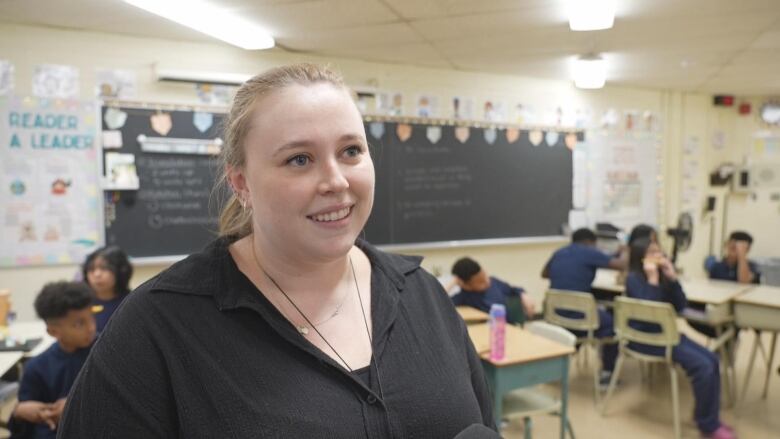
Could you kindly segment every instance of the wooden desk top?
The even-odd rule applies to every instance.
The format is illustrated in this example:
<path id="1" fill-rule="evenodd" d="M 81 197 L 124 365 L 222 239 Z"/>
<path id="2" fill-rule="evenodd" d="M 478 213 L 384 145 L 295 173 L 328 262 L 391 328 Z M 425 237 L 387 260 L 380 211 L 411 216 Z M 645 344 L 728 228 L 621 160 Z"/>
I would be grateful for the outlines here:
<path id="1" fill-rule="evenodd" d="M 617 295 L 624 294 L 625 290 L 625 284 L 617 281 L 621 271 L 609 269 L 598 269 L 595 277 L 591 285 L 591 288 L 613 293 Z"/>
<path id="2" fill-rule="evenodd" d="M 507 325 L 505 345 L 506 353 L 504 360 L 498 361 L 489 360 L 489 329 L 488 324 L 477 324 L 467 326 L 469 335 L 481 358 L 499 367 L 525 363 L 569 355 L 575 352 L 574 348 L 558 343 L 512 325 Z"/>
<path id="3" fill-rule="evenodd" d="M 45 323 L 41 320 L 33 321 L 14 322 L 8 329 L 10 334 L 19 341 L 36 338 L 42 338 L 41 342 L 33 349 L 29 352 L 23 354 L 25 358 L 30 358 L 38 355 L 50 347 L 56 340 L 50 335 L 47 332 Z"/>
<path id="4" fill-rule="evenodd" d="M 23 357 L 23 352 L 15 351 L 8 351 L 4 352 L 0 352 L 0 374 L 4 374 L 15 366 Z"/>
<path id="5" fill-rule="evenodd" d="M 716 280 L 704 279 L 691 279 L 687 280 L 679 280 L 682 286 L 688 300 L 694 302 L 709 304 L 718 305 L 728 302 L 734 299 L 738 296 L 753 288 L 753 284 L 742 284 L 737 282 Z"/>
<path id="6" fill-rule="evenodd" d="M 456 310 L 467 324 L 472 323 L 477 323 L 484 322 L 489 320 L 489 314 L 475 308 L 467 306 L 457 306 Z"/>
<path id="7" fill-rule="evenodd" d="M 780 308 L 780 287 L 761 285 L 757 285 L 735 299 L 735 303 L 742 303 L 765 306 L 775 308 Z"/>

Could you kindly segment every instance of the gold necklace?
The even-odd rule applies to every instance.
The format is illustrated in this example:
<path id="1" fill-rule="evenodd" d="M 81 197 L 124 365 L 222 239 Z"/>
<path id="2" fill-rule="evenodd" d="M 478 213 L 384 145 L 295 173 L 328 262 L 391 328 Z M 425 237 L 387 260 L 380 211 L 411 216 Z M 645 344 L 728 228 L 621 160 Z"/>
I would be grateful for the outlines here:
<path id="1" fill-rule="evenodd" d="M 263 274 L 267 277 L 311 327 L 317 334 L 342 362 L 351 373 L 353 370 L 343 358 L 320 332 L 317 328 L 287 294 L 274 279 L 264 270 L 257 257 L 253 240 L 250 239 L 254 261 Z M 367 320 L 356 276 L 354 265 L 350 254 L 348 257 L 358 298 L 365 327 L 373 357 L 373 346 L 371 333 L 368 327 Z M 308 334 L 308 328 L 305 326 L 298 326 L 293 323 L 300 334 L 304 336 Z M 335 314 L 325 320 L 330 320 Z"/>

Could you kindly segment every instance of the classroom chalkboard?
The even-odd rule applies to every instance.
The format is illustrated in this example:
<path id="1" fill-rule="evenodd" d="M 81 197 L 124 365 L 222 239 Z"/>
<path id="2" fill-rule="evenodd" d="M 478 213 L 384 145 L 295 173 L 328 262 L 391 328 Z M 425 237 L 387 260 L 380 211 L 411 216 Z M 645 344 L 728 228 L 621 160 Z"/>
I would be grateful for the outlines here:
<path id="1" fill-rule="evenodd" d="M 449 125 L 405 124 L 391 122 L 366 122 L 366 133 L 376 170 L 376 184 L 374 208 L 364 231 L 366 240 L 378 245 L 400 245 L 452 241 L 557 236 L 562 234 L 561 226 L 567 222 L 572 203 L 572 147 L 584 135 L 553 131 L 461 127 Z M 121 131 L 122 147 L 116 151 L 134 154 L 140 185 L 137 191 L 105 191 L 105 243 L 119 245 L 134 259 L 183 255 L 199 251 L 216 236 L 219 199 L 227 194 L 212 194 L 216 171 L 216 157 L 208 155 L 152 152 L 142 150 L 137 136 L 161 136 L 152 127 L 151 119 L 161 112 L 153 108 L 114 108 L 127 115 L 120 128 L 107 126 L 104 116 L 103 131 L 113 129 Z M 165 138 L 212 139 L 219 137 L 224 114 L 210 112 L 213 121 L 206 130 L 196 127 L 196 111 L 179 110 L 164 112 L 170 115 L 170 129 Z"/>
<path id="2" fill-rule="evenodd" d="M 572 151 L 577 141 L 583 140 L 583 134 L 552 131 L 459 127 L 451 125 L 437 126 L 375 122 L 367 124 L 367 134 L 374 158 L 377 178 L 374 209 L 365 230 L 366 239 L 375 244 L 408 244 L 450 241 L 556 236 L 562 235 L 562 225 L 568 222 L 568 214 L 572 207 Z"/>
<path id="3" fill-rule="evenodd" d="M 225 115 L 221 113 L 185 110 L 163 111 L 153 108 L 103 107 L 103 132 L 113 129 L 121 132 L 122 146 L 118 150 L 103 148 L 103 154 L 114 152 L 133 154 L 140 185 L 139 190 L 105 191 L 105 240 L 108 245 L 118 245 L 132 257 L 137 258 L 184 255 L 198 251 L 216 237 L 217 225 L 217 207 L 223 194 L 212 194 L 217 168 L 215 156 L 210 154 L 150 152 L 142 149 L 139 134 L 150 138 L 181 139 L 213 139 L 221 137 L 221 126 Z M 105 114 L 110 108 L 115 118 L 118 111 L 124 121 L 122 127 L 109 126 Z M 157 132 L 152 125 L 153 118 L 157 119 Z"/>

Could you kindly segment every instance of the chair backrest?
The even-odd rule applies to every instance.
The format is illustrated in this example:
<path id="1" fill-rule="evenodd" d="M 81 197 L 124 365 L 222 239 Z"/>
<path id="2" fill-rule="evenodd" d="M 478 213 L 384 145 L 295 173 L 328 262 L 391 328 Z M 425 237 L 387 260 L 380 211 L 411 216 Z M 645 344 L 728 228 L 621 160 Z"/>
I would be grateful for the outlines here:
<path id="1" fill-rule="evenodd" d="M 676 321 L 677 315 L 672 305 L 668 303 L 636 299 L 624 297 L 616 297 L 614 308 L 615 313 L 614 326 L 618 339 L 622 342 L 635 342 L 650 345 L 666 347 L 671 347 L 677 345 L 680 339 Z M 660 332 L 648 332 L 637 329 L 628 325 L 631 320 L 657 324 L 660 328 Z"/>
<path id="2" fill-rule="evenodd" d="M 566 329 L 543 321 L 532 321 L 525 325 L 524 329 L 525 329 L 532 333 L 567 346 L 574 347 L 578 338 Z"/>
<path id="3" fill-rule="evenodd" d="M 599 326 L 599 320 L 596 302 L 594 296 L 588 293 L 573 291 L 552 289 L 547 291 L 545 298 L 545 321 L 552 324 L 571 330 L 590 331 L 596 330 Z M 574 311 L 583 314 L 582 318 L 569 317 L 560 315 L 557 311 Z"/>
<path id="4" fill-rule="evenodd" d="M 506 302 L 505 303 L 507 315 L 507 320 L 515 324 L 522 325 L 529 318 L 525 314 L 520 296 L 511 296 L 506 298 Z"/>

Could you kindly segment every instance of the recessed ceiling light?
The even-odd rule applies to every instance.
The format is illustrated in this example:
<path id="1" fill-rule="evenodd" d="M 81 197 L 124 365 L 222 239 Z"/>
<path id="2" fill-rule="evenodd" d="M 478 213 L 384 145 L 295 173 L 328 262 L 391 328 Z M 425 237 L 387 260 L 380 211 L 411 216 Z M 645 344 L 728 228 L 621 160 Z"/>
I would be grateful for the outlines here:
<path id="1" fill-rule="evenodd" d="M 127 3 L 231 44 L 249 50 L 268 49 L 274 47 L 275 41 L 267 31 L 252 23 L 223 9 L 199 0 L 123 0 Z"/>
<path id="2" fill-rule="evenodd" d="M 615 0 L 568 0 L 569 25 L 571 30 L 576 31 L 587 31 L 608 29 L 613 27 L 615 15 Z"/>
<path id="3" fill-rule="evenodd" d="M 573 75 L 576 88 L 589 89 L 596 89 L 604 87 L 606 80 L 606 64 L 603 58 L 597 55 L 587 55 L 579 58 L 575 61 Z"/>

